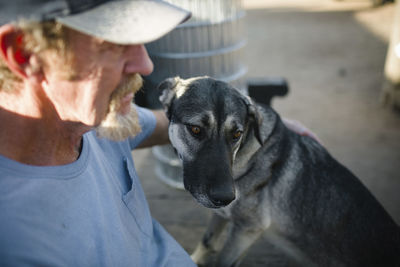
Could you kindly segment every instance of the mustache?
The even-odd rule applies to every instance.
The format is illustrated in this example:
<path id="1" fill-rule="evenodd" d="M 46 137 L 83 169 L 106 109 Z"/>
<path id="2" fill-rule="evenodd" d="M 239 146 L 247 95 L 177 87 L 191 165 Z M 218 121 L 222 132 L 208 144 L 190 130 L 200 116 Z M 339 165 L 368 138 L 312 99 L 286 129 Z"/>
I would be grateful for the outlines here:
<path id="1" fill-rule="evenodd" d="M 108 110 L 106 115 L 98 127 L 96 127 L 96 132 L 99 137 L 115 141 L 121 141 L 127 138 L 136 136 L 141 130 L 137 112 L 132 102 L 131 104 L 131 109 L 129 113 L 125 115 L 119 114 L 118 110 L 119 110 L 121 103 L 121 98 L 130 93 L 135 93 L 140 90 L 143 84 L 143 79 L 138 73 L 123 77 L 124 78 L 111 95 Z"/>
<path id="2" fill-rule="evenodd" d="M 109 112 L 112 112 L 118 110 L 120 103 L 121 98 L 125 96 L 126 94 L 130 93 L 134 93 L 134 94 L 140 90 L 142 88 L 143 84 L 143 79 L 137 72 L 126 77 L 125 78 L 117 87 L 115 91 L 111 94 L 110 99 Z"/>

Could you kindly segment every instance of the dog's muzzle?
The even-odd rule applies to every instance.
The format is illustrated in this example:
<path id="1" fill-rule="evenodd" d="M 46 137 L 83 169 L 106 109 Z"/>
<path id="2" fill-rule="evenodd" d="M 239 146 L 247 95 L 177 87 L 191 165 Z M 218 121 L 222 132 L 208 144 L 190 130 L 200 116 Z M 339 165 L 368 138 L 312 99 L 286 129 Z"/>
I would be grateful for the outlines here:
<path id="1" fill-rule="evenodd" d="M 230 184 L 220 185 L 213 185 L 207 188 L 201 186 L 195 185 L 188 183 L 184 180 L 185 187 L 200 204 L 208 208 L 220 208 L 228 205 L 236 199 L 235 189 L 233 184 L 229 185 Z"/>

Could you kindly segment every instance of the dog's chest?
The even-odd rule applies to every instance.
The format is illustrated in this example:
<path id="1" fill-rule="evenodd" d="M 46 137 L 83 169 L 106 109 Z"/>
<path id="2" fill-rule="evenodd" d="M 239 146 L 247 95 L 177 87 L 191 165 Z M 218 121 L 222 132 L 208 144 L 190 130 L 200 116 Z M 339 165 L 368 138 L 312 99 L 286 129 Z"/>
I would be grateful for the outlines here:
<path id="1" fill-rule="evenodd" d="M 246 212 L 245 207 L 249 205 L 247 197 L 243 199 L 242 195 L 241 188 L 238 188 L 236 184 L 236 199 L 228 205 L 224 207 L 217 209 L 213 211 L 222 217 L 223 217 L 227 219 L 232 219 L 233 217 L 237 217 Z"/>
<path id="2" fill-rule="evenodd" d="M 227 219 L 231 219 L 232 217 L 232 209 L 231 205 L 233 204 L 231 204 L 227 206 L 222 208 L 216 209 L 213 211 L 217 214 L 222 217 Z"/>
<path id="3" fill-rule="evenodd" d="M 240 193 L 239 192 L 237 199 L 227 206 L 222 208 L 216 209 L 213 211 L 218 215 L 232 221 L 239 221 L 246 222 L 246 224 L 252 225 L 261 229 L 264 229 L 268 227 L 271 221 L 270 218 L 270 209 L 268 203 L 264 202 L 260 202 L 257 196 L 247 196 L 244 198 L 240 197 Z"/>
<path id="4" fill-rule="evenodd" d="M 213 211 L 222 217 L 223 217 L 227 219 L 231 219 L 239 217 L 246 216 L 247 211 L 245 210 L 249 208 L 250 208 L 251 203 L 248 203 L 248 199 L 242 199 L 239 192 L 237 190 L 236 195 L 237 195 L 236 200 L 235 200 L 227 206 L 217 209 Z"/>

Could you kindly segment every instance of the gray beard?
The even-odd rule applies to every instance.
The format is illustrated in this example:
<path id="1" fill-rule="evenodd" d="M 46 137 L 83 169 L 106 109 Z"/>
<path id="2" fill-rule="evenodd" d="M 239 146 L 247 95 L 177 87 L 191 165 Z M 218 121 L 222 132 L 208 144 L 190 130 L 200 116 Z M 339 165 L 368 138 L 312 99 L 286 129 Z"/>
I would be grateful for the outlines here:
<path id="1" fill-rule="evenodd" d="M 128 114 L 123 115 L 118 112 L 120 108 L 121 102 L 120 104 L 121 99 L 128 93 L 136 93 L 142 86 L 143 81 L 141 77 L 138 73 L 135 73 L 126 78 L 117 88 L 111 95 L 110 100 L 108 111 L 105 118 L 102 121 L 99 126 L 95 128 L 98 137 L 108 139 L 114 141 L 122 141 L 130 137 L 133 137 L 140 133 L 141 129 L 136 108 L 132 103 Z"/>
<path id="2" fill-rule="evenodd" d="M 139 122 L 138 115 L 135 107 L 132 103 L 130 112 L 128 114 L 124 115 L 119 114 L 117 111 L 112 111 L 107 114 L 105 118 L 100 125 L 95 128 L 98 137 L 108 139 L 112 141 L 122 141 L 128 138 L 133 137 L 141 132 L 141 128 Z"/>

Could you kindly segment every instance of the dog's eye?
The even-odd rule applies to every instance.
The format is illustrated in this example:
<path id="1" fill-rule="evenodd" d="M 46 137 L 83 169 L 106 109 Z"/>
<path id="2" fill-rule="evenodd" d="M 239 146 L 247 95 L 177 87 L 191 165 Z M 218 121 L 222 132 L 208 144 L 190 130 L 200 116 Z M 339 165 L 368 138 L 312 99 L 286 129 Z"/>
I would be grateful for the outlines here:
<path id="1" fill-rule="evenodd" d="M 200 135 L 201 131 L 201 128 L 197 126 L 189 126 L 190 131 L 195 135 Z"/>
<path id="2" fill-rule="evenodd" d="M 239 131 L 239 130 L 235 132 L 234 131 L 233 138 L 235 141 L 239 140 L 239 139 L 242 135 L 242 131 Z"/>

